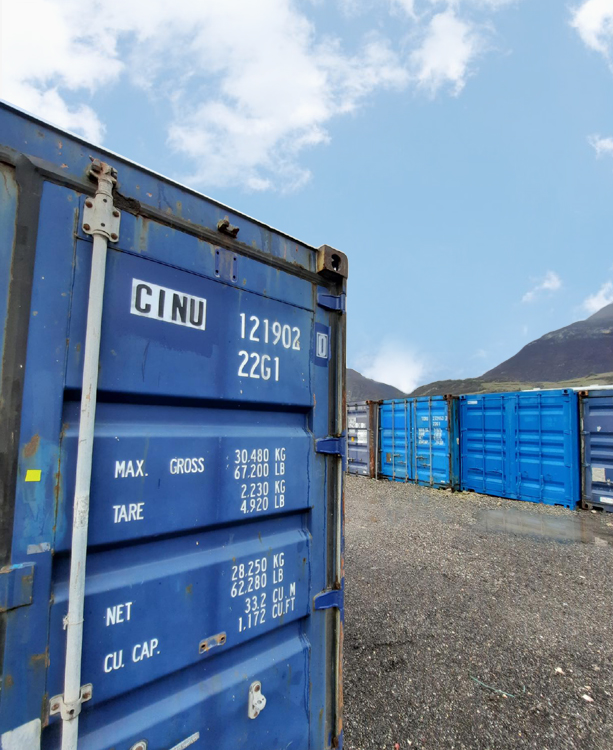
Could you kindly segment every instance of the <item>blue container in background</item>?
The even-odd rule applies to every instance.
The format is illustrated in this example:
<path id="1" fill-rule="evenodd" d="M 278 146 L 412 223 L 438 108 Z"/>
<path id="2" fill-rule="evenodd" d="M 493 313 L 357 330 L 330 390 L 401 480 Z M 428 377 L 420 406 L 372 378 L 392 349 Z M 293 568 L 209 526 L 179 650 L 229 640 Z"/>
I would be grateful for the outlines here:
<path id="1" fill-rule="evenodd" d="M 485 494 L 575 508 L 580 498 L 580 473 L 578 403 L 577 394 L 571 390 L 544 390 L 491 394 L 461 395 L 460 403 L 461 486 L 463 490 L 471 490 Z"/>
<path id="2" fill-rule="evenodd" d="M 581 441 L 582 454 L 582 506 L 587 509 L 600 508 L 613 513 L 613 388 L 604 390 L 589 390 L 580 394 Z"/>
<path id="3" fill-rule="evenodd" d="M 348 473 L 371 477 L 375 477 L 376 469 L 376 419 L 378 404 L 374 401 L 362 401 L 347 403 L 347 467 Z"/>
<path id="4" fill-rule="evenodd" d="M 344 368 L 346 258 L 329 247 L 312 248 L 188 189 L 0 103 L 0 388 L 0 660 L 0 748 L 58 750 L 66 714 L 58 715 L 63 693 L 75 474 L 92 245 L 83 211 L 97 188 L 88 177 L 91 156 L 117 168 L 119 189 L 110 198 L 122 221 L 107 254 L 89 515 L 81 674 L 83 701 L 78 718 L 79 749 L 101 750 L 113 748 L 320 749 L 342 746 L 341 650 L 343 613 L 342 458 L 345 451 Z"/>
<path id="5" fill-rule="evenodd" d="M 458 421 L 457 399 L 445 395 L 404 399 L 396 399 L 381 401 L 379 409 L 379 474 L 395 481 L 410 482 L 433 487 L 458 489 L 459 483 Z"/>

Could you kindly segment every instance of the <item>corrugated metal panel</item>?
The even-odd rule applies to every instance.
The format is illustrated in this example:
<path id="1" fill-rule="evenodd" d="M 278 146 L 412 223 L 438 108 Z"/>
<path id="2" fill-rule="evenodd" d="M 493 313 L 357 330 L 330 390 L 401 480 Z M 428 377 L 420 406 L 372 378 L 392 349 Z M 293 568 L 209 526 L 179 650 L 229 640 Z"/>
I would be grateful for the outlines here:
<path id="1" fill-rule="evenodd" d="M 396 481 L 409 481 L 428 486 L 457 488 L 459 483 L 457 401 L 451 397 L 434 396 L 407 399 L 381 401 L 379 418 L 380 448 L 380 474 Z"/>
<path id="2" fill-rule="evenodd" d="M 151 750 L 179 747 L 326 748 L 342 744 L 340 662 L 343 593 L 342 532 L 342 455 L 344 451 L 344 277 L 330 270 L 327 249 L 319 253 L 240 216 L 241 243 L 215 230 L 227 209 L 114 158 L 123 194 L 114 198 L 122 214 L 119 242 L 109 249 L 105 283 L 86 576 L 82 684 L 92 683 L 94 692 L 79 716 L 79 746 L 86 750 L 124 750 L 141 741 Z M 28 736 L 22 750 L 59 749 L 62 720 L 49 712 L 49 697 L 63 694 L 65 638 L 76 457 L 92 242 L 81 230 L 83 205 L 93 186 L 85 177 L 90 155 L 105 155 L 0 105 L 0 160 L 7 163 L 0 221 L 0 290 L 7 326 L 3 345 L 2 440 L 2 552 L 9 557 L 0 584 L 3 595 L 0 652 L 4 658 L 0 699 L 0 744 Z M 268 703 L 255 720 L 248 717 L 249 692 L 257 680 Z M 6 284 L 16 257 L 29 262 Z M 15 155 L 26 143 L 33 156 Z"/>
<path id="3" fill-rule="evenodd" d="M 577 394 L 570 390 L 552 390 L 488 394 L 464 395 L 460 397 L 461 459 L 462 490 L 472 490 L 486 494 L 574 508 L 579 500 L 579 444 Z"/>
<path id="4" fill-rule="evenodd" d="M 371 477 L 375 477 L 376 463 L 376 417 L 377 403 L 372 401 L 362 401 L 347 404 L 347 448 L 348 472 Z"/>
<path id="5" fill-rule="evenodd" d="M 596 507 L 613 512 L 613 389 L 591 390 L 581 395 L 580 400 L 582 448 L 582 506 L 589 509 Z"/>

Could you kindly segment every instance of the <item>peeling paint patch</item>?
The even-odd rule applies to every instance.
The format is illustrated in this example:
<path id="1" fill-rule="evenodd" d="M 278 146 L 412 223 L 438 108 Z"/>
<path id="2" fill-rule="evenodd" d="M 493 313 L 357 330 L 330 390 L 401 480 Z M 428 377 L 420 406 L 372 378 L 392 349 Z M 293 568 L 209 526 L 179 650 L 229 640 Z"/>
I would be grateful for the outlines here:
<path id="1" fill-rule="evenodd" d="M 1 735 L 0 740 L 0 750 L 40 750 L 41 728 L 41 723 L 40 719 L 36 719 Z"/>
<path id="2" fill-rule="evenodd" d="M 33 457 L 36 453 L 38 449 L 40 442 L 40 436 L 36 433 L 24 447 L 24 456 L 28 458 Z"/>
<path id="3" fill-rule="evenodd" d="M 27 554 L 29 555 L 33 554 L 37 554 L 45 552 L 50 551 L 51 547 L 50 543 L 45 542 L 38 544 L 34 544 L 28 545 L 27 550 Z"/>

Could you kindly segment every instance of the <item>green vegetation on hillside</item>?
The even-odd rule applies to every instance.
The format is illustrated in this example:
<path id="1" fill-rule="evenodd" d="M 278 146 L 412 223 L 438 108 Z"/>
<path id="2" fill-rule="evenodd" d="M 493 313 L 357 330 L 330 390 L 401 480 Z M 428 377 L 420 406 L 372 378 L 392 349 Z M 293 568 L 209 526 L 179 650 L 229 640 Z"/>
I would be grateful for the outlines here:
<path id="1" fill-rule="evenodd" d="M 457 395 L 475 393 L 483 393 L 506 392 L 533 389 L 579 388 L 597 385 L 613 385 L 613 372 L 598 374 L 592 374 L 585 377 L 553 382 L 544 381 L 534 382 L 506 381 L 484 381 L 478 378 L 474 378 L 462 380 L 450 380 L 438 381 L 418 388 L 409 395 L 414 396 L 446 395 L 445 394 Z"/>

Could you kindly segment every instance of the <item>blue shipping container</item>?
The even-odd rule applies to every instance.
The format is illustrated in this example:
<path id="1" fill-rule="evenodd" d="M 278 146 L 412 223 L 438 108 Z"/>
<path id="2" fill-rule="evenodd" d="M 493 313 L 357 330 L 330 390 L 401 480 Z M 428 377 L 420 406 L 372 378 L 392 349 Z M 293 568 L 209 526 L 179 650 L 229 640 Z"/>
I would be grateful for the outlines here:
<path id="1" fill-rule="evenodd" d="M 458 489 L 459 483 L 457 399 L 444 396 L 434 396 L 405 399 L 384 400 L 380 403 L 379 420 L 379 474 L 395 481 L 412 482 L 433 487 Z"/>
<path id="2" fill-rule="evenodd" d="M 582 453 L 582 506 L 587 509 L 598 508 L 613 512 L 613 389 L 608 390 L 591 390 L 580 394 L 581 441 Z"/>
<path id="3" fill-rule="evenodd" d="M 78 733 L 79 750 L 116 750 L 328 748 L 342 745 L 340 670 L 343 602 L 342 523 L 346 256 L 326 246 L 316 250 L 179 185 L 0 104 L 0 290 L 2 369 L 0 408 L 0 655 L 1 659 L 0 748 L 57 750 Z M 90 483 L 87 474 L 87 431 L 97 394 Z M 96 289 L 103 291 L 101 334 L 92 325 L 100 309 Z M 79 539 L 86 557 L 85 578 L 80 560 Z M 106 252 L 106 264 L 89 279 Z M 99 341 L 99 368 L 93 360 Z"/>
<path id="4" fill-rule="evenodd" d="M 580 496 L 579 436 L 577 394 L 570 390 L 546 390 L 490 394 L 464 395 L 460 397 L 461 464 L 462 490 L 471 490 L 490 495 L 575 508 Z"/>
<path id="5" fill-rule="evenodd" d="M 357 474 L 370 477 L 375 477 L 376 465 L 376 418 L 378 406 L 377 402 L 370 401 L 347 403 L 347 469 L 349 473 Z"/>

